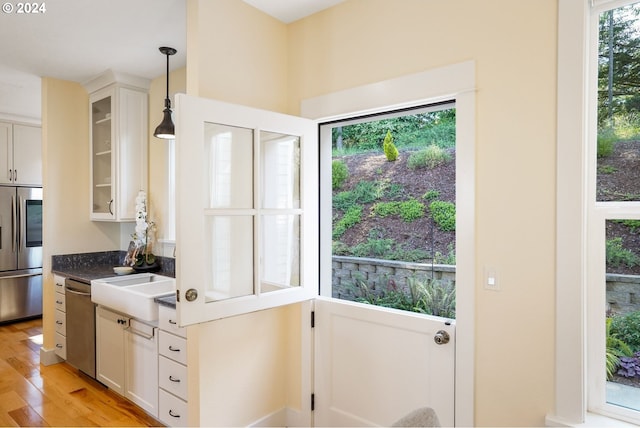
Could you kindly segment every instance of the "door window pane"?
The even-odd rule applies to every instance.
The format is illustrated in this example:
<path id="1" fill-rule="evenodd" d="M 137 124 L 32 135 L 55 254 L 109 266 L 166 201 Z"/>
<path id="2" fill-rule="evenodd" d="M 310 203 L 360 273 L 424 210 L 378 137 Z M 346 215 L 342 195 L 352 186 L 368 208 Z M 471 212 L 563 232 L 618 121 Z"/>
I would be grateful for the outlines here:
<path id="1" fill-rule="evenodd" d="M 205 170 L 207 174 L 206 181 L 206 207 L 213 208 L 253 208 L 253 130 L 249 129 L 211 123 L 205 123 Z"/>
<path id="2" fill-rule="evenodd" d="M 262 208 L 268 208 L 285 209 L 300 208 L 300 144 L 299 137 L 277 133 L 261 131 L 262 189 L 263 189 Z"/>
<path id="3" fill-rule="evenodd" d="M 300 215 L 264 215 L 262 219 L 262 282 L 263 292 L 289 287 L 300 286 Z"/>
<path id="4" fill-rule="evenodd" d="M 205 218 L 205 240 L 208 253 L 206 258 L 207 266 L 206 284 L 207 296 L 210 300 L 221 300 L 254 294 L 253 223 L 253 216 L 221 216 L 209 216 Z"/>

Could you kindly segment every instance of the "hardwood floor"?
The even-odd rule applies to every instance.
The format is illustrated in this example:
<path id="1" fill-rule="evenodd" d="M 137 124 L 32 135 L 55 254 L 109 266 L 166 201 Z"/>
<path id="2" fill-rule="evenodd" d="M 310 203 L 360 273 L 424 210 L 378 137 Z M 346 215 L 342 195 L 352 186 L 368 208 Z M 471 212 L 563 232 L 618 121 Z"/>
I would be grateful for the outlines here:
<path id="1" fill-rule="evenodd" d="M 41 318 L 16 323 L 0 325 L 0 426 L 162 426 L 159 422 L 149 416 L 134 404 L 114 393 L 104 386 L 65 363 L 43 366 L 39 364 L 42 327 Z"/>

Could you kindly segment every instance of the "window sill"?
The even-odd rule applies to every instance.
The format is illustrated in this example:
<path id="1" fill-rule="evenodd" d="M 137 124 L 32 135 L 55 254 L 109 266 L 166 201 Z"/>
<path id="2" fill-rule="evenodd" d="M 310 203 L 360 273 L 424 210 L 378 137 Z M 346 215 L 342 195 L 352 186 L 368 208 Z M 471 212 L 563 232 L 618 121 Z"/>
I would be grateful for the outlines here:
<path id="1" fill-rule="evenodd" d="M 572 423 L 555 416 L 547 416 L 545 422 L 545 426 L 562 427 L 574 427 L 578 428 L 603 427 L 617 427 L 622 428 L 633 427 L 637 427 L 637 425 L 602 415 L 593 413 L 586 413 L 585 420 L 583 423 Z"/>

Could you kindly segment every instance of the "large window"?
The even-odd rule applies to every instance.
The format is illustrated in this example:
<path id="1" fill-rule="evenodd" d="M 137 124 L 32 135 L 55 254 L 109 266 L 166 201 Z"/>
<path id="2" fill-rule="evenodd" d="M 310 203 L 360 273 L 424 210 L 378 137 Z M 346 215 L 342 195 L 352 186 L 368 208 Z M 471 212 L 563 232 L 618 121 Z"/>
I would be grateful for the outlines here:
<path id="1" fill-rule="evenodd" d="M 640 30 L 640 3 L 625 4 L 606 3 L 593 9 L 591 27 L 597 37 L 597 59 L 591 56 L 591 118 L 589 122 L 590 142 L 588 150 L 587 220 L 588 264 L 587 281 L 589 301 L 588 316 L 590 330 L 599 333 L 588 341 L 588 367 L 590 376 L 588 402 L 591 410 L 640 421 L 640 323 L 640 262 L 640 136 Z"/>

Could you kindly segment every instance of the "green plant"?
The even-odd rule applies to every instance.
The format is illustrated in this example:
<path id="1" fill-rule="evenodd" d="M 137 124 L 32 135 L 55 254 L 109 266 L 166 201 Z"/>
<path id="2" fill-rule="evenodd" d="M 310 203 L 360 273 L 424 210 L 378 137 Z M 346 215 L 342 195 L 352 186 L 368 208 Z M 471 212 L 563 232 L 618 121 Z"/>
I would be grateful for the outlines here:
<path id="1" fill-rule="evenodd" d="M 444 255 L 437 251 L 434 256 L 434 262 L 439 264 L 456 265 L 456 256 L 453 242 L 448 245 L 448 254 Z"/>
<path id="2" fill-rule="evenodd" d="M 622 266 L 633 267 L 640 264 L 640 258 L 630 250 L 623 247 L 622 242 L 622 238 L 618 237 L 606 241 L 606 261 L 608 265 L 618 267 Z"/>
<path id="3" fill-rule="evenodd" d="M 438 190 L 432 189 L 428 191 L 421 197 L 424 199 L 428 201 L 432 201 L 437 199 L 440 195 L 440 193 Z"/>
<path id="4" fill-rule="evenodd" d="M 397 160 L 399 153 L 394 143 L 393 137 L 390 130 L 388 130 L 383 142 L 383 149 L 386 157 L 388 161 L 393 161 Z"/>
<path id="5" fill-rule="evenodd" d="M 433 144 L 422 150 L 412 153 L 407 161 L 407 165 L 410 169 L 425 168 L 433 168 L 448 162 L 452 159 L 451 155 L 444 149 L 436 145 Z"/>
<path id="6" fill-rule="evenodd" d="M 343 183 L 348 179 L 349 175 L 348 168 L 344 162 L 340 160 L 332 160 L 332 189 L 336 190 L 342 187 Z"/>
<path id="7" fill-rule="evenodd" d="M 400 202 L 399 213 L 400 217 L 406 222 L 411 222 L 420 218 L 424 217 L 425 205 L 422 203 L 415 199 L 411 199 L 407 201 Z"/>
<path id="8" fill-rule="evenodd" d="M 425 208 L 424 204 L 415 199 L 410 199 L 406 201 L 402 201 L 380 202 L 375 204 L 371 209 L 371 213 L 380 217 L 386 217 L 394 215 L 399 215 L 404 221 L 409 222 L 416 220 L 423 217 Z"/>
<path id="9" fill-rule="evenodd" d="M 632 352 L 630 348 L 623 340 L 616 336 L 616 334 L 611 331 L 612 318 L 606 318 L 606 367 L 607 379 L 611 379 L 617 368 L 620 362 L 620 357 L 627 356 L 631 356 Z"/>
<path id="10" fill-rule="evenodd" d="M 384 190 L 388 185 L 383 181 L 360 181 L 353 190 L 340 192 L 334 195 L 332 202 L 334 208 L 344 211 L 355 204 L 363 204 L 370 203 L 382 197 Z"/>
<path id="11" fill-rule="evenodd" d="M 613 154 L 615 143 L 618 139 L 615 129 L 609 127 L 598 130 L 597 138 L 597 158 L 607 157 Z"/>
<path id="12" fill-rule="evenodd" d="M 438 200 L 433 202 L 428 206 L 434 221 L 442 231 L 454 231 L 456 227 L 456 215 L 455 206 L 452 202 L 440 201 Z"/>
<path id="13" fill-rule="evenodd" d="M 336 239 L 343 235 L 346 231 L 348 229 L 361 221 L 362 215 L 362 207 L 359 205 L 354 205 L 347 209 L 347 210 L 341 219 L 335 223 L 332 234 L 334 239 Z"/>
<path id="14" fill-rule="evenodd" d="M 407 280 L 412 299 L 419 302 L 416 306 L 423 309 L 426 314 L 448 318 L 455 318 L 456 299 L 455 290 L 455 285 L 453 282 L 426 278 L 416 278 L 414 277 Z"/>
<path id="15" fill-rule="evenodd" d="M 629 219 L 625 220 L 614 220 L 614 222 L 622 224 L 626 226 L 634 233 L 639 229 L 640 229 L 640 220 L 634 220 Z"/>
<path id="16" fill-rule="evenodd" d="M 603 174 L 612 174 L 618 171 L 619 170 L 615 167 L 608 165 L 604 165 L 599 167 L 598 168 L 598 173 Z"/>
<path id="17" fill-rule="evenodd" d="M 631 349 L 631 351 L 636 352 L 640 351 L 640 310 L 622 315 L 616 315 L 611 318 L 611 334 L 619 338 L 627 344 Z"/>
<path id="18" fill-rule="evenodd" d="M 378 290 L 368 284 L 361 275 L 356 275 L 351 286 L 356 301 L 386 307 L 450 318 L 455 318 L 455 286 L 453 282 L 421 277 L 415 277 L 407 278 L 407 290 L 400 289 L 392 278 L 386 281 L 386 288 Z"/>

